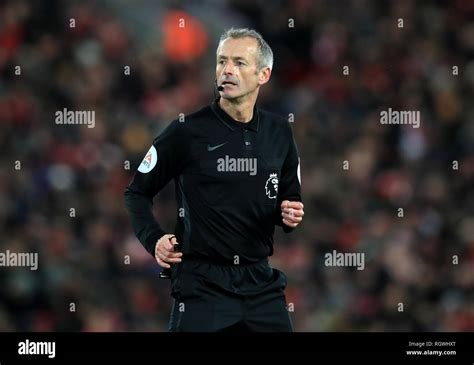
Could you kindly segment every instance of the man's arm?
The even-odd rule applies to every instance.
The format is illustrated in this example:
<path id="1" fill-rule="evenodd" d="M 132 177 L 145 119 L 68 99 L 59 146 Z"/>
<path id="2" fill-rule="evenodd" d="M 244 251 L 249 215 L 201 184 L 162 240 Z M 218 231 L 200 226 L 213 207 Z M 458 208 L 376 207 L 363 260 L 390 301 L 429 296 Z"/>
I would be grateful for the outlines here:
<path id="1" fill-rule="evenodd" d="M 152 211 L 153 199 L 158 192 L 173 178 L 179 175 L 185 165 L 187 153 L 186 150 L 187 143 L 183 141 L 182 127 L 178 121 L 173 121 L 154 141 L 130 183 L 124 191 L 125 205 L 131 218 L 132 225 L 135 235 L 149 253 L 155 257 L 155 247 L 158 240 L 165 235 L 165 232 L 155 218 Z"/>
<path id="2" fill-rule="evenodd" d="M 297 148 L 292 131 L 291 127 L 288 122 L 286 129 L 287 137 L 289 141 L 289 147 L 281 172 L 281 176 L 278 188 L 277 209 L 275 213 L 275 224 L 281 226 L 285 232 L 291 232 L 302 220 L 304 214 L 301 194 L 300 161 Z"/>

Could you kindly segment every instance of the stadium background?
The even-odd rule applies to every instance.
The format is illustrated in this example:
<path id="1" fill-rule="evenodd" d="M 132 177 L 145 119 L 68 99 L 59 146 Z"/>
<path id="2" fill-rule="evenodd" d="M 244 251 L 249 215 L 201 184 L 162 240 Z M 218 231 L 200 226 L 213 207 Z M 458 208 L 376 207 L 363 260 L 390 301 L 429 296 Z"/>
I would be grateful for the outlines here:
<path id="1" fill-rule="evenodd" d="M 262 90 L 258 105 L 285 116 L 294 113 L 293 126 L 302 161 L 302 184 L 306 216 L 304 222 L 293 235 L 276 234 L 273 265 L 288 274 L 287 300 L 293 305 L 292 317 L 296 331 L 474 331 L 474 197 L 473 191 L 474 147 L 474 3 L 466 0 L 444 1 L 260 1 L 48 1 L 5 1 L 0 6 L 0 223 L 0 251 L 39 252 L 39 269 L 0 267 L 0 331 L 165 331 L 170 309 L 169 282 L 158 280 L 159 268 L 134 237 L 123 203 L 123 190 L 154 138 L 170 120 L 212 101 L 216 46 L 220 33 L 230 27 L 250 26 L 260 31 L 273 49 L 276 61 L 271 81 Z M 379 112 L 388 108 L 421 111 L 421 127 L 380 125 Z M 156 199 L 156 215 L 170 232 L 177 214 L 172 183 Z M 325 252 L 365 252 L 365 269 L 325 267 Z M 96 127 L 54 124 L 56 110 L 95 110 Z M 16 65 L 21 65 L 21 75 L 14 74 Z M 342 169 L 344 160 L 349 161 L 349 170 Z M 343 75 L 343 66 L 349 66 L 349 75 Z M 21 170 L 15 170 L 15 161 L 21 161 Z M 453 265 L 453 255 L 458 255 L 459 262 Z M 186 27 L 177 27 L 182 17 Z M 123 72 L 130 65 L 130 76 Z"/>

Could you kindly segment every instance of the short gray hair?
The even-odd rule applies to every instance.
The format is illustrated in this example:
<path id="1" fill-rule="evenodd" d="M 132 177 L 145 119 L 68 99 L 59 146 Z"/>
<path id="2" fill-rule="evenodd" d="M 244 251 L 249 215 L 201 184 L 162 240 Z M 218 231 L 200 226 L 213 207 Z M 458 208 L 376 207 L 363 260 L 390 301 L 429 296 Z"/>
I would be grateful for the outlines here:
<path id="1" fill-rule="evenodd" d="M 216 53 L 217 55 L 222 44 L 226 39 L 231 38 L 235 39 L 248 37 L 253 38 L 257 41 L 258 47 L 257 62 L 257 66 L 259 70 L 267 66 L 272 70 L 273 64 L 273 53 L 270 47 L 267 43 L 259 33 L 253 29 L 245 28 L 231 28 L 223 33 L 220 38 L 219 44 Z"/>

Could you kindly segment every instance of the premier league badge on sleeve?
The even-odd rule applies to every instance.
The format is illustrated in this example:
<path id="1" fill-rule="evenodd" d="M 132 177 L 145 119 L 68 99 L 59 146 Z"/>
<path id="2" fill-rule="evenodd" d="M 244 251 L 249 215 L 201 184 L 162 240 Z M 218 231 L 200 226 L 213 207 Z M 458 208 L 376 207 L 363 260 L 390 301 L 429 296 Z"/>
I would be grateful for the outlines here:
<path id="1" fill-rule="evenodd" d="M 276 173 L 272 173 L 267 180 L 265 186 L 265 191 L 268 198 L 272 199 L 276 199 L 278 191 L 278 186 L 279 182 L 278 177 Z"/>
<path id="2" fill-rule="evenodd" d="M 147 173 L 151 171 L 155 166 L 157 162 L 157 152 L 154 146 L 152 145 L 150 149 L 148 151 L 146 155 L 140 165 L 138 169 L 139 172 L 143 173 Z"/>

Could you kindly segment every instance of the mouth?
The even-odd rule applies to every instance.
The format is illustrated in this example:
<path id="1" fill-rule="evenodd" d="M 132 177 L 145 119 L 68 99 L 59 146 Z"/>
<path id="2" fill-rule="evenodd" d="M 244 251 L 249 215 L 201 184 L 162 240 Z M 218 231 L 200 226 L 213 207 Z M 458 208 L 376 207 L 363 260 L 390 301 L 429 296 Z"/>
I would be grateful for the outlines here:
<path id="1" fill-rule="evenodd" d="M 237 84 L 231 81 L 224 81 L 220 84 L 224 87 L 232 87 L 237 86 Z"/>

